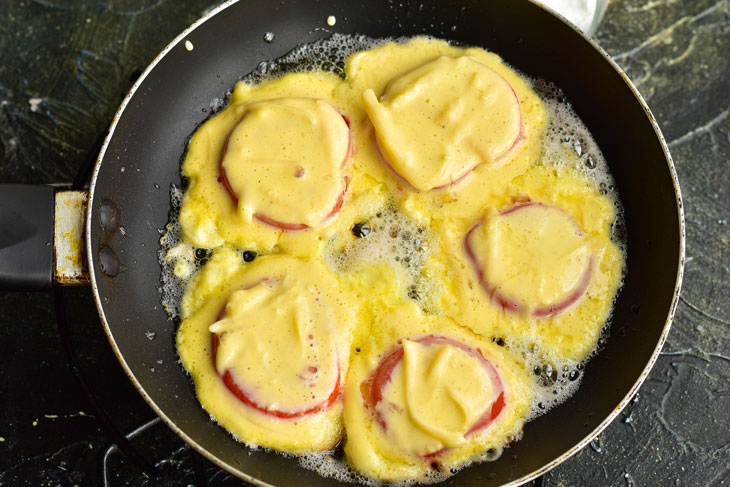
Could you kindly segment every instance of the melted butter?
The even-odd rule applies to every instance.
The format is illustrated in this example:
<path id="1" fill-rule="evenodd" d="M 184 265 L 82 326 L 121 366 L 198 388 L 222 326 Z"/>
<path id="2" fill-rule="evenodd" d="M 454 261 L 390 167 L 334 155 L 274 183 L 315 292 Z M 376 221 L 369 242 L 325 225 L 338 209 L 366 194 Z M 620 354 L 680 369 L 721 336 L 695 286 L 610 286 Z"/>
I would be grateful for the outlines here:
<path id="1" fill-rule="evenodd" d="M 403 340 L 403 361 L 394 369 L 391 382 L 386 389 L 380 407 L 387 426 L 387 434 L 405 450 L 421 456 L 446 448 L 457 448 L 466 441 L 464 435 L 484 412 L 493 399 L 493 390 L 490 376 L 478 359 L 451 345 L 429 345 L 407 340 Z"/>
<path id="2" fill-rule="evenodd" d="M 319 282 L 313 279 L 318 274 L 310 272 L 300 275 L 288 274 L 282 278 L 263 280 L 249 288 L 234 291 L 228 300 L 224 317 L 210 326 L 210 332 L 220 336 L 216 365 L 219 374 L 230 371 L 241 388 L 248 391 L 253 400 L 264 408 L 292 412 L 308 410 L 325 402 L 334 390 L 338 380 L 340 367 L 336 344 L 339 339 L 334 333 L 334 314 L 326 298 L 320 297 Z"/>
<path id="3" fill-rule="evenodd" d="M 502 294 L 521 303 L 529 310 L 559 303 L 567 298 L 579 285 L 588 267 L 591 256 L 589 245 L 583 233 L 571 217 L 557 208 L 536 204 L 531 205 L 488 216 L 483 224 L 476 228 L 469 238 L 469 243 L 483 271 L 484 280 Z"/>
<path id="4" fill-rule="evenodd" d="M 454 58 L 442 56 L 391 81 L 378 101 L 373 88 L 363 91 L 363 103 L 377 134 L 378 141 L 393 168 L 418 190 L 428 190 L 448 185 L 460 179 L 481 162 L 489 163 L 506 156 L 520 138 L 522 120 L 517 96 L 508 82 L 495 71 L 467 56 Z"/>
<path id="5" fill-rule="evenodd" d="M 255 213 L 278 222 L 302 224 L 312 227 L 319 226 L 330 216 L 340 195 L 344 192 L 344 165 L 350 145 L 349 129 L 340 113 L 328 103 L 320 99 L 301 98 L 297 99 L 283 98 L 246 105 L 242 119 L 231 132 L 222 164 L 231 187 L 238 198 L 238 210 L 244 222 L 250 222 Z"/>

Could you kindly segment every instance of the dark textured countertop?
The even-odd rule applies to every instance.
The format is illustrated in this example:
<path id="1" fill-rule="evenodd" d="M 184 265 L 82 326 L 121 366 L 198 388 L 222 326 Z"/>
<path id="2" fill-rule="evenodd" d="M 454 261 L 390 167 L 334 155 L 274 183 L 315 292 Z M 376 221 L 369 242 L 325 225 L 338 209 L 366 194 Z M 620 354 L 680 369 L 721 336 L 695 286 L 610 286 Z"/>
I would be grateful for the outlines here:
<path id="1" fill-rule="evenodd" d="M 674 324 L 658 363 L 632 403 L 591 445 L 543 477 L 544 486 L 730 486 L 730 185 L 730 0 L 612 0 L 597 34 L 598 41 L 628 73 L 652 109 L 666 137 L 678 171 L 685 203 L 687 231 L 687 255 L 684 285 Z M 69 182 L 108 125 L 123 96 L 144 67 L 175 36 L 214 3 L 209 0 L 3 0 L 0 9 L 0 182 L 27 183 Z M 54 321 L 52 297 L 46 293 L 0 292 L 0 412 L 0 486 L 134 486 L 146 484 L 134 467 L 126 463 L 101 430 L 63 355 Z M 74 340 L 91 381 L 121 427 L 164 471 L 175 474 L 181 485 L 196 484 L 189 465 L 197 456 L 159 421 L 130 384 L 113 355 L 98 320 L 89 288 L 70 291 L 68 301 L 74 312 Z M 239 486 L 244 484 L 207 463 L 208 482 L 214 486 Z"/>

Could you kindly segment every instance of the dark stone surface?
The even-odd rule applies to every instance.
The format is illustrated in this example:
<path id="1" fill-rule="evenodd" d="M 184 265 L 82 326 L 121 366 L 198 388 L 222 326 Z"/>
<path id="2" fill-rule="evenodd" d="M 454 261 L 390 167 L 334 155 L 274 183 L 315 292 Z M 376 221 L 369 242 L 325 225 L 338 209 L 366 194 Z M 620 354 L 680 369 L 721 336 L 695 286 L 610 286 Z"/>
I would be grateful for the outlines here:
<path id="1" fill-rule="evenodd" d="M 544 486 L 730 486 L 730 278 L 730 195 L 730 3 L 726 0 L 612 0 L 596 38 L 632 78 L 655 114 L 672 151 L 682 185 L 687 223 L 687 263 L 682 298 L 665 349 L 637 397 L 594 443 L 546 475 L 541 481 Z M 138 74 L 168 42 L 214 3 L 208 0 L 3 0 L 0 9 L 0 182 L 29 183 L 69 182 L 108 125 L 118 105 Z M 44 293 L 0 293 L 0 412 L 0 486 L 134 486 L 147 484 L 134 467 L 127 464 L 107 440 L 65 361 L 54 322 L 52 297 Z M 69 307 L 74 311 L 74 340 L 91 381 L 125 433 L 134 433 L 134 442 L 180 485 L 197 484 L 191 467 L 199 458 L 159 421 L 127 380 L 101 330 L 89 288 L 68 292 Z M 239 486 L 244 484 L 204 462 L 210 486 Z"/>

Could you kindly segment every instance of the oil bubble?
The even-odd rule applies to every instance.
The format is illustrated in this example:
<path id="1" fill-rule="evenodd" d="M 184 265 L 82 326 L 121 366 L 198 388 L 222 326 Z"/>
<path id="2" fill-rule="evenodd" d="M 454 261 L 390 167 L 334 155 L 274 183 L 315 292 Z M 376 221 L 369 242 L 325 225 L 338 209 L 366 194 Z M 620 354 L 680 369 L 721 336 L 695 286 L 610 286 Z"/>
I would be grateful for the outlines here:
<path id="1" fill-rule="evenodd" d="M 113 232 L 117 230 L 119 222 L 119 208 L 115 203 L 108 199 L 104 199 L 99 208 L 99 224 L 102 230 L 106 232 Z"/>
<path id="2" fill-rule="evenodd" d="M 121 269 L 121 265 L 119 259 L 114 251 L 108 245 L 101 245 L 98 252 L 99 262 L 102 273 L 103 273 L 110 277 L 114 277 L 118 275 Z"/>

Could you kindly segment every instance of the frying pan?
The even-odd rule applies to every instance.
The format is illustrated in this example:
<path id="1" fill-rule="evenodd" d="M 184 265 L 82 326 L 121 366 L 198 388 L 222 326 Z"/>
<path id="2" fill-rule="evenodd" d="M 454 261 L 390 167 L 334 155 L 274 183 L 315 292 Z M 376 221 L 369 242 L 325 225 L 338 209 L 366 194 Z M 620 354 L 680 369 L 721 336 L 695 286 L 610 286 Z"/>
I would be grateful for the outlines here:
<path id="1" fill-rule="evenodd" d="M 628 255 L 626 280 L 615 303 L 611 329 L 599 354 L 587 364 L 581 388 L 567 402 L 524 426 L 524 437 L 509 448 L 498 460 L 468 467 L 445 481 L 444 485 L 476 486 L 521 485 L 565 460 L 592 439 L 618 414 L 646 377 L 664 342 L 677 302 L 684 258 L 684 225 L 678 183 L 666 145 L 652 115 L 625 75 L 601 49 L 559 18 L 529 0 L 423 0 L 416 4 L 379 0 L 347 2 L 332 0 L 252 0 L 222 4 L 175 39 L 144 72 L 120 107 L 104 143 L 92 179 L 85 227 L 88 270 L 100 317 L 116 354 L 136 388 L 161 418 L 192 447 L 223 468 L 258 486 L 331 486 L 340 484 L 300 467 L 296 459 L 245 447 L 212 422 L 197 401 L 190 381 L 177 361 L 174 339 L 177 324 L 169 320 L 160 303 L 159 231 L 168 222 L 171 184 L 180 185 L 180 161 L 188 137 L 204 119 L 213 99 L 221 98 L 240 76 L 252 71 L 260 61 L 277 58 L 300 43 L 315 41 L 336 32 L 382 37 L 427 34 L 494 51 L 520 72 L 556 84 L 591 131 L 609 163 L 625 213 Z M 38 287 L 51 278 L 40 269 L 26 266 L 27 276 L 15 282 Z M 263 39 L 265 32 L 275 33 L 275 41 L 267 44 Z M 333 14 L 338 22 L 329 28 L 324 19 Z M 14 275 L 0 272 L 0 281 Z M 161 338 L 148 340 L 149 331 Z M 4 189 L 5 198 L 15 198 Z"/>

